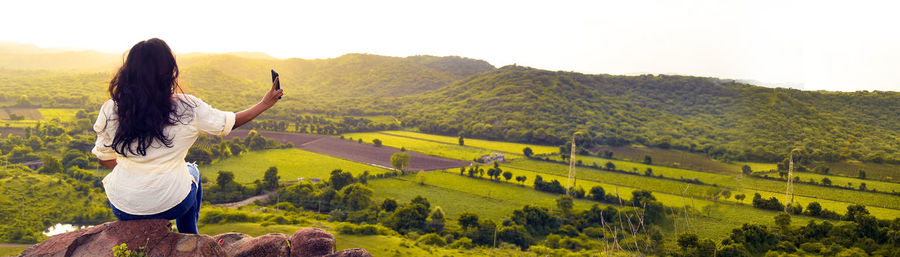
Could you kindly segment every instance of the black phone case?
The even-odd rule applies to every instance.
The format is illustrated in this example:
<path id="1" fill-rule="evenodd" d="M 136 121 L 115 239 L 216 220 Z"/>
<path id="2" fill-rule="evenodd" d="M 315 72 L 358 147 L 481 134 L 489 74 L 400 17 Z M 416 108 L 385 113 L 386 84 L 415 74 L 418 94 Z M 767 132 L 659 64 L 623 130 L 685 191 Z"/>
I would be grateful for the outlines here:
<path id="1" fill-rule="evenodd" d="M 279 75 L 273 68 L 271 71 L 272 79 L 273 83 L 276 82 L 276 78 L 280 77 L 279 76 Z M 275 84 L 276 90 L 280 89 L 280 79 L 276 84 L 276 86 Z M 281 97 L 278 98 L 281 99 Z"/>

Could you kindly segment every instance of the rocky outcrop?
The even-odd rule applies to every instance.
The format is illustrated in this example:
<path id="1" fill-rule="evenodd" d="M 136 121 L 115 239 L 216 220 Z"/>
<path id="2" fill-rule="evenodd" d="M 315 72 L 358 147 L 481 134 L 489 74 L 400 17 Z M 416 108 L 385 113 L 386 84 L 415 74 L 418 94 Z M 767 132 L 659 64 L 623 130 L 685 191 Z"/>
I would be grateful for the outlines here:
<path id="1" fill-rule="evenodd" d="M 282 234 L 270 234 L 254 237 L 238 233 L 228 233 L 214 236 L 187 234 L 171 232 L 170 223 L 166 220 L 135 220 L 131 221 L 116 221 L 55 236 L 24 251 L 20 256 L 113 256 L 112 248 L 123 243 L 127 244 L 130 251 L 143 252 L 152 257 L 159 256 L 221 256 L 226 257 L 269 256 L 312 257 L 328 256 L 355 257 L 372 256 L 364 249 L 351 249 L 335 252 L 335 241 L 333 235 L 321 229 L 313 228 L 304 228 L 289 236 Z"/>

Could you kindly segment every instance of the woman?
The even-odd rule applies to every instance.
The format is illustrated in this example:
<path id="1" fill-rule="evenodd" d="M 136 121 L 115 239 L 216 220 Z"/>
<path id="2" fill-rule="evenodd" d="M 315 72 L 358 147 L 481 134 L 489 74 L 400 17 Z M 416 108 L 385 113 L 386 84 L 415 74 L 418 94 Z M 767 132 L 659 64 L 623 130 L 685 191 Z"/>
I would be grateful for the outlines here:
<path id="1" fill-rule="evenodd" d="M 217 110 L 194 96 L 175 92 L 183 92 L 177 82 L 179 72 L 173 53 L 164 41 L 154 38 L 136 44 L 131 48 L 124 63 L 112 79 L 108 90 L 112 98 L 103 104 L 93 127 L 98 136 L 93 152 L 98 158 L 100 163 L 113 171 L 103 179 L 103 184 L 114 215 L 120 220 L 147 219 L 175 219 L 178 232 L 196 234 L 202 191 L 199 172 L 196 165 L 186 163 L 184 159 L 190 147 L 196 140 L 199 134 L 206 134 L 223 136 L 254 118 L 277 103 L 283 92 L 273 85 L 260 102 L 246 110 L 235 113 Z"/>

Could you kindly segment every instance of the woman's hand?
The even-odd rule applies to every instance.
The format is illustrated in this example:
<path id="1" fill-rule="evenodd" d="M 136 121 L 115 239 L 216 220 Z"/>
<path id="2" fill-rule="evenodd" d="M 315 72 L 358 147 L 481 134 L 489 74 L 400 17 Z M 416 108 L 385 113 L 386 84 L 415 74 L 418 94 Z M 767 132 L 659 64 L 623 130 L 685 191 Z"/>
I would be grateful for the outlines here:
<path id="1" fill-rule="evenodd" d="M 283 89 L 276 89 L 276 86 L 279 80 L 277 76 L 275 81 L 270 89 L 259 103 L 246 110 L 235 113 L 235 123 L 233 128 L 237 128 L 253 119 L 263 112 L 275 105 L 283 95 Z"/>
<path id="2" fill-rule="evenodd" d="M 270 89 L 263 98 L 260 103 L 261 103 L 268 107 L 274 106 L 280 99 L 283 95 L 283 90 L 281 89 L 276 89 L 276 86 L 279 82 L 280 77 L 276 77 L 275 81 L 273 83 L 271 88 Z"/>

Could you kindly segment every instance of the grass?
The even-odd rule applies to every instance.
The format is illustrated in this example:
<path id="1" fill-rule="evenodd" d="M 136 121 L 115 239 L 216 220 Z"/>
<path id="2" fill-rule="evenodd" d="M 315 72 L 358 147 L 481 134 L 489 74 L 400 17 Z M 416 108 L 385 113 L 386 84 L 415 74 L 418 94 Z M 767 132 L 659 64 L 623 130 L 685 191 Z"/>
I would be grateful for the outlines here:
<path id="1" fill-rule="evenodd" d="M 516 143 L 467 138 L 464 138 L 464 145 L 479 148 L 500 151 L 519 155 L 523 155 L 523 149 L 527 147 L 531 148 L 535 154 L 544 154 L 557 153 L 560 149 L 555 146 L 548 146 Z M 458 137 L 453 137 L 427 134 L 408 131 L 384 131 L 380 133 L 402 136 L 445 143 L 458 145 Z"/>
<path id="2" fill-rule="evenodd" d="M 529 187 L 516 185 L 508 183 L 500 183 L 458 175 L 458 170 L 455 174 L 434 171 L 425 173 L 425 185 L 421 185 L 415 182 L 415 175 L 407 175 L 388 179 L 370 180 L 369 185 L 375 192 L 374 201 L 379 202 L 388 197 L 396 199 L 401 204 L 408 202 L 418 195 L 426 197 L 433 206 L 441 206 L 449 218 L 456 219 L 462 211 L 471 211 L 476 213 L 481 217 L 500 221 L 510 216 L 515 209 L 519 209 L 528 204 L 532 204 L 545 207 L 549 209 L 556 209 L 556 201 L 558 195 L 536 191 Z M 585 200 L 575 200 L 575 209 L 586 209 L 597 203 Z"/>
<path id="3" fill-rule="evenodd" d="M 829 168 L 830 168 L 830 173 L 833 174 L 848 177 L 858 177 L 858 170 L 864 170 L 869 179 L 875 179 L 893 182 L 900 182 L 900 165 L 894 164 L 886 164 L 866 163 L 850 161 L 838 162 L 819 164 Z"/>
<path id="4" fill-rule="evenodd" d="M 77 113 L 79 109 L 72 109 L 50 108 L 42 108 L 38 110 L 44 120 L 49 120 L 58 119 L 63 122 L 66 122 L 74 120 Z"/>
<path id="5" fill-rule="evenodd" d="M 621 147 L 601 147 L 597 149 L 601 152 L 605 150 L 614 152 L 613 157 L 624 161 L 643 162 L 645 155 L 649 155 L 652 159 L 653 163 L 663 166 L 676 167 L 700 171 L 728 174 L 740 173 L 740 166 L 719 161 L 712 159 L 701 153 L 693 153 L 685 151 L 645 147 L 640 147 L 625 146 Z"/>
<path id="6" fill-rule="evenodd" d="M 821 183 L 824 178 L 828 178 L 832 183 L 832 185 L 841 186 L 845 187 L 849 185 L 856 190 L 862 183 L 866 184 L 868 190 L 876 189 L 880 192 L 900 192 L 900 183 L 894 183 L 882 181 L 862 179 L 850 177 L 816 174 L 818 173 L 802 172 L 794 172 L 794 175 L 801 177 L 803 181 L 808 182 L 810 178 L 817 183 Z M 768 173 L 769 177 L 778 177 L 778 172 Z"/>
<path id="7" fill-rule="evenodd" d="M 199 227 L 199 233 L 213 236 L 224 233 L 235 232 L 247 234 L 255 237 L 270 233 L 280 233 L 290 236 L 296 231 L 305 227 L 316 227 L 324 229 L 332 233 L 335 237 L 336 246 L 338 251 L 346 249 L 359 248 L 365 249 L 373 256 L 534 256 L 527 253 L 513 250 L 489 249 L 477 248 L 469 250 L 451 249 L 417 245 L 415 241 L 398 235 L 349 235 L 338 233 L 334 230 L 337 224 L 323 221 L 315 221 L 310 226 L 288 225 L 275 225 L 263 226 L 258 223 L 243 223 L 209 224 Z"/>
<path id="8" fill-rule="evenodd" d="M 0 246 L 0 256 L 18 256 L 19 254 L 30 246 L 11 245 L 9 246 Z"/>
<path id="9" fill-rule="evenodd" d="M 200 166 L 201 175 L 205 177 L 210 181 L 214 181 L 218 171 L 230 171 L 234 173 L 236 182 L 247 183 L 252 182 L 258 179 L 262 179 L 265 172 L 269 167 L 274 166 L 278 168 L 278 172 L 281 181 L 295 181 L 299 178 L 311 178 L 328 179 L 332 170 L 339 169 L 356 174 L 360 174 L 368 170 L 372 175 L 389 171 L 387 169 L 366 165 L 321 154 L 306 151 L 294 148 L 248 152 L 236 157 L 229 158 L 209 165 Z"/>
<path id="10" fill-rule="evenodd" d="M 483 155 L 489 154 L 495 151 L 468 146 L 461 146 L 454 144 L 450 144 L 434 142 L 417 139 L 378 133 L 351 133 L 342 135 L 347 139 L 351 138 L 354 140 L 362 139 L 365 143 L 371 144 L 375 138 L 381 140 L 383 145 L 399 148 L 403 147 L 408 150 L 419 152 L 430 155 L 466 161 L 470 161 Z"/>

